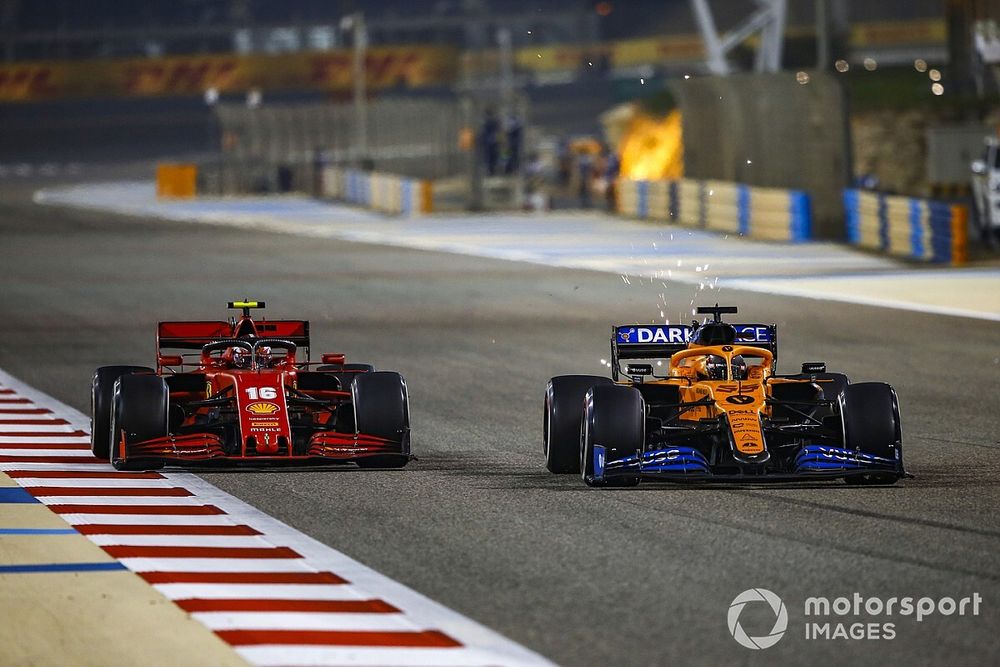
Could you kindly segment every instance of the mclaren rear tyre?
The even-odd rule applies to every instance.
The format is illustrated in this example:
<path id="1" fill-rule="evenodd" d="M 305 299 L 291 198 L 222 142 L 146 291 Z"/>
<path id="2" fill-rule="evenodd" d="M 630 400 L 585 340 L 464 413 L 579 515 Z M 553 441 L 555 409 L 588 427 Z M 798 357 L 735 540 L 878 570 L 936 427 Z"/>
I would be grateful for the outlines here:
<path id="1" fill-rule="evenodd" d="M 91 449 L 94 456 L 102 460 L 109 460 L 111 441 L 111 415 L 115 382 L 122 376 L 136 374 L 153 374 L 154 370 L 148 367 L 132 366 L 106 366 L 96 369 L 92 381 L 91 408 Z"/>
<path id="2" fill-rule="evenodd" d="M 823 393 L 823 398 L 836 401 L 850 383 L 846 375 L 839 373 L 817 373 L 813 374 L 799 374 L 791 377 L 805 380 L 810 379 L 814 379 L 816 383 L 821 389 Z"/>
<path id="3" fill-rule="evenodd" d="M 632 455 L 643 449 L 645 437 L 645 405 L 641 394 L 634 388 L 614 385 L 608 386 L 601 385 L 593 388 L 587 393 L 579 446 L 579 462 L 581 475 L 587 486 L 612 486 L 627 487 L 639 485 L 639 475 L 609 479 L 596 479 L 594 464 L 594 449 L 597 444 L 605 448 L 605 463 Z"/>
<path id="4" fill-rule="evenodd" d="M 399 373 L 387 371 L 357 373 L 350 386 L 352 394 L 356 433 L 374 436 L 399 444 L 399 453 L 364 457 L 356 460 L 360 468 L 400 468 L 406 465 L 410 459 L 410 438 L 408 397 L 405 381 Z"/>
<path id="5" fill-rule="evenodd" d="M 124 375 L 117 380 L 114 387 L 114 399 L 111 417 L 111 432 L 114 436 L 110 451 L 111 464 L 118 470 L 149 470 L 164 467 L 161 460 L 128 456 L 128 447 L 133 444 L 168 435 L 169 403 L 169 392 L 166 382 L 158 375 Z M 122 438 L 126 450 L 124 458 L 121 451 Z"/>
<path id="6" fill-rule="evenodd" d="M 847 385 L 844 392 L 843 406 L 846 444 L 849 449 L 895 461 L 902 467 L 901 430 L 897 398 L 891 386 L 885 383 L 871 382 Z M 881 472 L 864 475 L 848 477 L 847 482 L 851 484 L 893 484 L 901 475 L 895 472 Z"/>
<path id="7" fill-rule="evenodd" d="M 610 378 L 600 376 L 578 375 L 555 376 L 547 384 L 544 401 L 543 426 L 543 449 L 547 468 L 550 472 L 558 474 L 573 474 L 580 472 L 580 442 L 581 422 L 584 410 L 584 398 L 591 387 L 614 384 Z"/>

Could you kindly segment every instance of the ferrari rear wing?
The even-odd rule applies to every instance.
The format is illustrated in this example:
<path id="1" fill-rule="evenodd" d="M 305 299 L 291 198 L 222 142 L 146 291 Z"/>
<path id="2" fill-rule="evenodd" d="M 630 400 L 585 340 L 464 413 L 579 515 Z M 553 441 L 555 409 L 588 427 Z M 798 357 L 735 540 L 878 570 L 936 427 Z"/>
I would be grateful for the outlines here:
<path id="1" fill-rule="evenodd" d="M 234 326 L 232 322 L 218 321 L 186 321 L 182 322 L 159 322 L 157 330 L 157 350 L 172 349 L 199 349 L 206 344 L 216 340 L 234 338 Z M 278 338 L 291 341 L 301 348 L 309 348 L 309 322 L 302 320 L 263 320 L 252 323 L 259 337 Z"/>
<path id="2" fill-rule="evenodd" d="M 612 327 L 611 348 L 611 360 L 612 370 L 615 377 L 619 372 L 618 360 L 639 359 L 668 359 L 675 353 L 687 348 L 694 327 L 686 325 L 649 324 L 645 325 L 622 325 Z M 738 336 L 737 344 L 766 349 L 771 352 L 776 363 L 778 350 L 776 324 L 733 324 Z"/>

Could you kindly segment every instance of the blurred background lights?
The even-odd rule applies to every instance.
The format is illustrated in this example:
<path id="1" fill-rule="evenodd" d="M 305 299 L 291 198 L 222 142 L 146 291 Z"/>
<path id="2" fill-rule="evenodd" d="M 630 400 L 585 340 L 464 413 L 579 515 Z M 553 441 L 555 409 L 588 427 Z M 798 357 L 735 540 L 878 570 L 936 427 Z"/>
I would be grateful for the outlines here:
<path id="1" fill-rule="evenodd" d="M 800 71 L 796 73 L 796 81 L 800 84 L 804 84 L 802 85 L 809 83 L 810 77 L 808 73 L 804 71 Z"/>
<path id="2" fill-rule="evenodd" d="M 939 96 L 943 94 L 944 88 L 942 84 L 938 83 L 934 83 L 931 88 L 933 94 Z"/>
<path id="3" fill-rule="evenodd" d="M 839 72 L 843 73 L 848 71 L 850 67 L 849 63 L 845 60 L 841 59 L 835 62 L 835 69 Z"/>
<path id="4" fill-rule="evenodd" d="M 939 70 L 935 69 L 931 69 L 928 73 L 929 78 L 933 81 L 936 82 L 941 80 L 941 74 Z"/>
<path id="5" fill-rule="evenodd" d="M 875 71 L 877 68 L 877 61 L 873 58 L 869 57 L 864 59 L 863 64 L 864 68 L 868 71 Z"/>
<path id="6" fill-rule="evenodd" d="M 922 73 L 927 71 L 927 64 L 925 60 L 919 58 L 914 61 L 914 67 L 917 71 Z"/>

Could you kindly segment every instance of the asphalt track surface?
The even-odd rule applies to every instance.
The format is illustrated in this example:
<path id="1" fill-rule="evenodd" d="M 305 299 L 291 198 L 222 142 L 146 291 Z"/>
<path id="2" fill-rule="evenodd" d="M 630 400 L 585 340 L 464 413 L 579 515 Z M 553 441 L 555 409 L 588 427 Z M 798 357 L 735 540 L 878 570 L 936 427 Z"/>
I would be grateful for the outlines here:
<path id="1" fill-rule="evenodd" d="M 25 193 L 0 192 L 0 368 L 87 413 L 91 371 L 100 364 L 152 362 L 154 324 L 161 318 L 216 318 L 230 298 L 266 299 L 270 317 L 304 317 L 313 321 L 314 351 L 335 351 L 403 373 L 409 384 L 416 462 L 402 471 L 321 470 L 205 472 L 202 477 L 273 516 L 562 664 L 824 664 L 833 663 L 988 664 L 1000 656 L 1000 326 L 993 322 L 732 291 L 719 297 L 741 307 L 741 317 L 779 324 L 781 371 L 792 371 L 803 360 L 823 360 L 855 381 L 884 380 L 896 386 L 902 408 L 906 462 L 915 477 L 890 488 L 852 488 L 840 483 L 801 486 L 683 487 L 651 484 L 620 491 L 586 489 L 576 476 L 550 476 L 540 456 L 542 391 L 550 375 L 577 372 L 600 374 L 611 324 L 657 319 L 660 284 L 627 284 L 613 275 L 438 253 L 35 207 Z M 803 604 L 806 597 L 851 595 L 875 596 L 983 597 L 979 617 L 835 617 L 824 622 L 895 622 L 895 640 L 805 640 Z M 771 589 L 788 604 L 789 632 L 774 648 L 753 652 L 736 645 L 726 627 L 726 611 L 736 595 L 752 586 Z M 741 619 L 750 635 L 766 634 L 774 620 L 757 605 Z M 690 285 L 672 284 L 666 294 L 682 307 L 695 296 Z"/>

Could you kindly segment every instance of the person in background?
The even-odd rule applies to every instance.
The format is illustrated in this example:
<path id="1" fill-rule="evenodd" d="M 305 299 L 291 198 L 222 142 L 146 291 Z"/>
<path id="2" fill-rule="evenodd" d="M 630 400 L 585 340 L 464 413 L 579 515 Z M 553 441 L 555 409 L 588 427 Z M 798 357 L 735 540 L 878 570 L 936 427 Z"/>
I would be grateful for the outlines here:
<path id="1" fill-rule="evenodd" d="M 577 166 L 580 179 L 579 190 L 580 206 L 583 208 L 590 208 L 591 204 L 591 190 L 594 173 L 594 159 L 590 152 L 585 150 L 579 153 L 577 161 Z"/>
<path id="2" fill-rule="evenodd" d="M 572 176 L 572 156 L 568 139 L 563 137 L 558 140 L 556 154 L 558 171 L 557 182 L 560 189 L 568 189 Z"/>
<path id="3" fill-rule="evenodd" d="M 505 172 L 509 175 L 517 173 L 520 168 L 520 159 L 522 143 L 523 124 L 518 116 L 512 113 L 507 119 L 506 130 L 506 136 L 507 158 L 505 166 Z"/>
<path id="4" fill-rule="evenodd" d="M 604 148 L 604 164 L 605 198 L 608 212 L 613 212 L 616 210 L 617 192 L 616 184 L 620 171 L 620 162 L 619 158 L 615 152 L 606 146 Z"/>
<path id="5" fill-rule="evenodd" d="M 484 160 L 488 175 L 492 176 L 496 174 L 499 165 L 500 153 L 499 135 L 500 129 L 500 124 L 495 112 L 492 108 L 486 110 L 480 133 L 479 139 Z"/>

